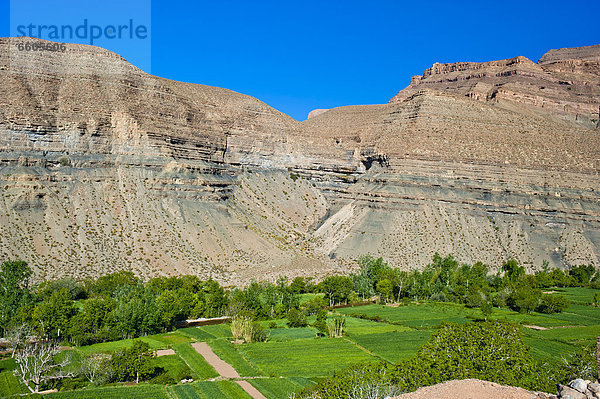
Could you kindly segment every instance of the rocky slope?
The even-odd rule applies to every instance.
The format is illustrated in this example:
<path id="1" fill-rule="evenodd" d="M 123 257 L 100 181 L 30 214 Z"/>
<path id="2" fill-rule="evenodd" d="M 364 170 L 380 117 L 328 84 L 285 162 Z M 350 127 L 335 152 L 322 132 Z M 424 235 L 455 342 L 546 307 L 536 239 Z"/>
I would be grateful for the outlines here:
<path id="1" fill-rule="evenodd" d="M 14 50 L 21 39 L 0 39 L 0 257 L 25 259 L 35 266 L 37 277 L 54 277 L 67 274 L 82 277 L 128 268 L 145 277 L 167 273 L 194 273 L 232 283 L 247 281 L 249 277 L 274 278 L 278 275 L 323 274 L 352 265 L 351 258 L 364 253 L 380 254 L 399 267 L 420 267 L 436 252 L 455 254 L 462 261 L 482 260 L 495 267 L 513 256 L 533 270 L 545 260 L 560 267 L 583 263 L 599 264 L 600 228 L 600 142 L 597 124 L 600 93 L 598 61 L 600 46 L 551 51 L 536 64 L 521 57 L 489 63 L 437 64 L 387 104 L 319 110 L 302 124 L 249 96 L 219 88 L 176 82 L 145 74 L 115 54 L 92 46 L 66 45 L 66 52 L 30 52 Z"/>

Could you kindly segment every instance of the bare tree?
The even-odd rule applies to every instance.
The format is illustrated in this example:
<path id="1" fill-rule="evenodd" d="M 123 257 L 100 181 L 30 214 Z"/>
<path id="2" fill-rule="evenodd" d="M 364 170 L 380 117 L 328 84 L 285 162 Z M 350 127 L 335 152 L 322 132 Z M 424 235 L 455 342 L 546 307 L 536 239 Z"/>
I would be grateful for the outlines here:
<path id="1" fill-rule="evenodd" d="M 23 325 L 9 329 L 6 333 L 6 338 L 8 346 L 7 350 L 11 351 L 11 357 L 15 358 L 15 354 L 18 350 L 22 349 L 26 342 L 32 338 L 32 333 L 31 328 L 27 325 L 23 324 Z"/>
<path id="2" fill-rule="evenodd" d="M 104 379 L 108 376 L 110 370 L 108 363 L 109 355 L 105 354 L 98 353 L 96 354 L 92 354 L 84 358 L 81 362 L 81 366 L 80 370 L 83 375 L 93 384 Z"/>
<path id="3" fill-rule="evenodd" d="M 17 368 L 14 372 L 28 388 L 33 393 L 39 392 L 40 387 L 43 382 L 54 379 L 60 379 L 69 377 L 73 377 L 73 373 L 66 371 L 66 367 L 70 362 L 70 357 L 68 356 L 60 362 L 57 362 L 55 358 L 59 351 L 59 347 L 57 343 L 52 341 L 36 341 L 34 342 L 25 342 L 13 353 Z"/>

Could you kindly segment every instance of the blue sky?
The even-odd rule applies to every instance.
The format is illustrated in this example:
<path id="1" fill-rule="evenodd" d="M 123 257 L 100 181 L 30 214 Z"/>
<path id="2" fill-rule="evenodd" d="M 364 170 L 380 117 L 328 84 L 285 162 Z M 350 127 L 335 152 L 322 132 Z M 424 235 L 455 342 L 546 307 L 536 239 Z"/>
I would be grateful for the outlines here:
<path id="1" fill-rule="evenodd" d="M 152 73 L 166 78 L 223 87 L 253 96 L 301 121 L 311 109 L 358 104 L 384 103 L 409 83 L 412 75 L 419 74 L 434 62 L 485 61 L 523 55 L 535 61 L 550 48 L 581 46 L 600 43 L 600 1 L 523 1 L 519 2 L 451 1 L 404 2 L 400 1 L 310 1 L 294 2 L 272 1 L 148 1 L 136 0 L 142 7 L 130 7 L 121 13 L 110 6 L 83 9 L 91 19 L 107 22 L 123 17 L 137 17 L 136 11 L 150 6 L 152 13 L 150 47 L 134 46 L 113 49 Z M 72 2 L 72 6 L 57 6 L 56 2 L 36 0 L 12 0 L 50 5 L 57 20 L 75 7 L 85 7 L 86 1 Z M 9 0 L 0 0 L 0 36 L 10 35 Z M 132 3 L 122 1 L 114 7 Z"/>

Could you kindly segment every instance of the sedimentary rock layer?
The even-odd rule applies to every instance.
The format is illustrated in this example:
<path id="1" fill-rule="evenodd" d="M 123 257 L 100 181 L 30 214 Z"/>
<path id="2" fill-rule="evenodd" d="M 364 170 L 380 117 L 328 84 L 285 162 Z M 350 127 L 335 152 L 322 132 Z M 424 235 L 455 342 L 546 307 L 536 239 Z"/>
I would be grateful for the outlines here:
<path id="1" fill-rule="evenodd" d="M 354 257 L 367 252 L 382 256 L 399 268 L 423 267 L 435 252 L 453 253 L 463 262 L 483 261 L 494 267 L 513 257 L 534 270 L 545 261 L 560 268 L 583 263 L 599 264 L 600 236 L 600 135 L 595 126 L 599 96 L 598 47 L 551 51 L 536 64 L 522 57 L 487 63 L 436 64 L 387 104 L 323 109 L 301 124 L 254 98 L 224 89 L 167 80 L 144 73 L 115 54 L 97 47 L 67 44 L 65 52 L 23 52 L 15 49 L 21 39 L 0 39 L 0 257 L 29 260 L 39 278 L 73 275 L 79 278 L 127 268 L 145 277 L 161 274 L 192 273 L 230 283 L 242 283 L 251 278 L 324 274 L 351 267 Z"/>

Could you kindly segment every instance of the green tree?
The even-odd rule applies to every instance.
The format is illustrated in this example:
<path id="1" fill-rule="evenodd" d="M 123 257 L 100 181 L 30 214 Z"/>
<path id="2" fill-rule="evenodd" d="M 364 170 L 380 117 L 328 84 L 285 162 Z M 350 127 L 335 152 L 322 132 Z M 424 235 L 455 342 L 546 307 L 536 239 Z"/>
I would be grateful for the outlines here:
<path id="1" fill-rule="evenodd" d="M 116 303 L 112 298 L 103 296 L 97 296 L 84 301 L 80 312 L 73 317 L 70 322 L 69 339 L 78 345 L 88 345 L 94 343 L 118 339 L 119 337 L 115 329 L 115 321 L 112 313 L 116 307 Z"/>
<path id="2" fill-rule="evenodd" d="M 28 286 L 28 280 L 32 273 L 31 268 L 23 261 L 5 261 L 0 266 L 0 332 L 4 335 L 5 331 L 11 324 L 12 319 L 15 315 L 19 308 L 31 302 L 31 297 Z"/>
<path id="3" fill-rule="evenodd" d="M 376 286 L 376 289 L 379 294 L 383 302 L 394 299 L 393 288 L 394 288 L 392 282 L 388 279 L 383 279 L 378 282 Z"/>
<path id="4" fill-rule="evenodd" d="M 303 311 L 293 308 L 287 314 L 287 318 L 288 320 L 287 325 L 290 327 L 306 327 L 308 324 L 305 313 Z"/>
<path id="5" fill-rule="evenodd" d="M 202 288 L 204 292 L 205 304 L 205 317 L 217 317 L 222 316 L 227 306 L 228 302 L 227 297 L 225 291 L 219 284 L 219 283 L 211 279 L 207 281 L 205 281 Z"/>
<path id="6" fill-rule="evenodd" d="M 327 276 L 320 284 L 320 289 L 324 294 L 330 305 L 333 305 L 343 303 L 347 303 L 351 294 L 353 291 L 353 283 L 351 278 L 347 276 Z"/>
<path id="7" fill-rule="evenodd" d="M 487 301 L 486 301 L 481 305 L 480 309 L 482 313 L 482 315 L 487 322 L 488 318 L 492 315 L 493 310 L 493 306 L 491 302 Z"/>
<path id="8" fill-rule="evenodd" d="M 514 289 L 507 299 L 507 305 L 512 309 L 521 313 L 530 313 L 537 309 L 540 303 L 541 297 L 541 290 L 533 288 L 525 284 L 521 284 Z"/>
<path id="9" fill-rule="evenodd" d="M 542 295 L 541 298 L 540 303 L 537 309 L 538 312 L 549 314 L 556 313 L 560 313 L 569 306 L 569 302 L 564 296 L 560 295 Z"/>
<path id="10" fill-rule="evenodd" d="M 314 326 L 318 331 L 318 335 L 323 336 L 328 335 L 327 318 L 328 315 L 326 310 L 325 309 L 321 309 L 317 312 L 315 324 L 314 322 L 313 324 L 313 328 Z"/>
<path id="11" fill-rule="evenodd" d="M 162 323 L 165 328 L 169 328 L 175 326 L 176 322 L 183 320 L 189 317 L 195 304 L 195 297 L 193 293 L 183 288 L 179 288 L 175 290 L 165 290 L 156 297 L 156 303 L 161 315 Z"/>
<path id="12" fill-rule="evenodd" d="M 512 259 L 502 264 L 502 269 L 505 273 L 505 277 L 511 282 L 516 283 L 521 276 L 525 275 L 525 269 L 523 266 L 519 266 L 516 260 Z"/>
<path id="13" fill-rule="evenodd" d="M 131 271 L 120 271 L 100 277 L 95 280 L 87 280 L 85 283 L 85 288 L 88 293 L 88 296 L 95 295 L 102 295 L 113 296 L 119 288 L 126 287 L 134 287 L 140 284 L 141 282 Z"/>
<path id="14" fill-rule="evenodd" d="M 77 314 L 77 310 L 71 297 L 71 293 L 65 288 L 52 292 L 50 297 L 38 304 L 33 311 L 33 319 L 36 327 L 42 336 L 49 337 L 53 339 L 58 339 L 63 338 L 67 335 L 70 325 L 71 318 Z"/>
<path id="15" fill-rule="evenodd" d="M 138 384 L 141 378 L 143 380 L 148 378 L 154 373 L 155 369 L 152 364 L 152 360 L 154 357 L 154 353 L 150 348 L 149 344 L 140 340 L 134 340 L 132 346 L 121 351 L 113 354 L 111 358 L 110 363 L 117 381 L 128 381 L 135 380 Z"/>

